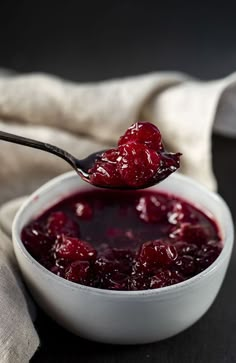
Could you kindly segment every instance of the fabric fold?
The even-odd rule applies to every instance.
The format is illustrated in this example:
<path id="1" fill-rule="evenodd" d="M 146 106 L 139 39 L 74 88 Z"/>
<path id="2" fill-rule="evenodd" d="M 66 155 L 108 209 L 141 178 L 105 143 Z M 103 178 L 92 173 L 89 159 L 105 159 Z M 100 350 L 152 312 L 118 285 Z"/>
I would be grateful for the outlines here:
<path id="1" fill-rule="evenodd" d="M 36 312 L 34 304 L 26 291 L 21 279 L 20 273 L 17 267 L 13 251 L 11 237 L 11 225 L 15 214 L 25 198 L 21 198 L 8 203 L 0 208 L 0 306 L 1 310 L 0 339 L 0 363 L 27 363 L 35 353 L 39 345 L 39 338 L 33 324 L 36 317 Z"/>

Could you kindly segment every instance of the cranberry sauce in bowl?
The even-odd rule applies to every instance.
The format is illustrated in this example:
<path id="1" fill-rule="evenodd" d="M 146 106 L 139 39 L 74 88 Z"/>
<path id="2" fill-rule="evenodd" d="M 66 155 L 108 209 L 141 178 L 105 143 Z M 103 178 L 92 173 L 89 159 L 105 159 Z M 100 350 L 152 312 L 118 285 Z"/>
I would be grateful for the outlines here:
<path id="1" fill-rule="evenodd" d="M 102 289 L 117 290 L 142 290 L 159 288 L 175 284 L 191 278 L 205 269 L 212 264 L 221 252 L 222 244 L 218 228 L 214 220 L 207 214 L 187 202 L 176 196 L 155 190 L 123 191 L 115 191 L 95 189 L 79 192 L 59 202 L 23 228 L 21 238 L 28 252 L 41 264 L 53 273 L 63 278 L 77 283 Z"/>

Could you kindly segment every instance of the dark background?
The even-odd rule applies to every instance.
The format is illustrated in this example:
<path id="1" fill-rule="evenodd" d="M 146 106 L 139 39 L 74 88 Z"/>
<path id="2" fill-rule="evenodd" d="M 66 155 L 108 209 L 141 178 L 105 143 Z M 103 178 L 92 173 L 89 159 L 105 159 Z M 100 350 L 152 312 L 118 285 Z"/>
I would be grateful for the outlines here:
<path id="1" fill-rule="evenodd" d="M 169 1 L 108 0 L 46 1 L 12 1 L 1 2 L 0 13 L 0 66 L 9 67 L 21 72 L 40 71 L 49 72 L 75 81 L 91 81 L 142 73 L 159 70 L 179 70 L 204 79 L 214 78 L 223 76 L 235 70 L 236 60 L 236 27 L 235 14 L 236 6 L 233 1 Z"/>
<path id="2" fill-rule="evenodd" d="M 178 70 L 203 79 L 209 79 L 222 77 L 234 71 L 236 67 L 236 6 L 234 2 L 152 1 L 91 1 L 58 1 L 9 1 L 0 3 L 0 67 L 13 69 L 19 72 L 48 72 L 73 81 L 87 82 L 138 74 L 161 70 Z M 92 343 L 71 335 L 54 323 L 40 311 L 36 324 L 41 340 L 41 346 L 32 362 L 63 362 L 132 363 L 155 362 L 164 363 L 229 363 L 236 362 L 236 301 L 234 276 L 236 276 L 236 256 L 234 252 L 226 279 L 220 293 L 211 309 L 200 321 L 191 328 L 175 337 L 155 344 L 133 347 L 116 347 Z M 234 169 L 236 155 L 235 140 L 215 135 L 213 139 L 213 154 L 214 168 L 219 184 L 219 191 L 229 204 L 235 220 L 236 214 L 236 198 L 235 194 L 236 176 Z"/>

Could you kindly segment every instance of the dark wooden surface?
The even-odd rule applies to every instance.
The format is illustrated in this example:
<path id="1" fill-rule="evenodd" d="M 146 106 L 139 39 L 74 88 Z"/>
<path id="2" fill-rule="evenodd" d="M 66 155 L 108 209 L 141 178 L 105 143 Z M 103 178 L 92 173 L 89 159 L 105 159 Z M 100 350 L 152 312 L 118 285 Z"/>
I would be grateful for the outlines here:
<path id="1" fill-rule="evenodd" d="M 236 26 L 235 19 L 235 5 L 234 1 L 222 2 L 165 1 L 150 0 L 146 1 L 133 0 L 119 1 L 100 0 L 68 1 L 45 2 L 23 1 L 1 2 L 0 25 L 0 67 L 6 67 L 21 72 L 48 72 L 75 81 L 94 81 L 161 70 L 179 70 L 204 79 L 218 78 L 235 71 L 236 60 L 235 43 Z M 234 250 L 229 269 L 222 288 L 214 304 L 204 317 L 192 327 L 175 337 L 159 343 L 141 346 L 116 346 L 97 344 L 79 338 L 65 331 L 48 318 L 43 312 L 39 311 L 36 325 L 41 341 L 41 346 L 32 360 L 33 363 L 70 363 L 74 362 L 93 363 L 229 363 L 236 362 L 236 296 L 235 289 L 236 267 L 236 256 Z M 214 169 L 219 183 L 219 192 L 229 204 L 235 221 L 236 215 L 236 173 L 235 169 L 236 151 L 236 140 L 213 136 Z"/>

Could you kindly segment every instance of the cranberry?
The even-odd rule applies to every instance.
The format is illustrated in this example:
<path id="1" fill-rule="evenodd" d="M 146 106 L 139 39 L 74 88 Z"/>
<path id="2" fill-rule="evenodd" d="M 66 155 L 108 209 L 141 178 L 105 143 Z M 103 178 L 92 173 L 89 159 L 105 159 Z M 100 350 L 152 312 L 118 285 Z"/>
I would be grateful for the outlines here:
<path id="1" fill-rule="evenodd" d="M 137 205 L 136 206 L 136 210 L 137 210 L 139 214 L 139 218 L 145 221 L 145 222 L 152 223 L 160 222 L 162 220 L 166 219 L 166 205 L 161 202 L 160 201 L 156 196 L 152 195 L 148 195 L 140 198 Z"/>
<path id="2" fill-rule="evenodd" d="M 130 250 L 124 249 L 109 249 L 106 251 L 104 251 L 102 256 L 98 258 L 95 262 L 95 269 L 96 273 L 100 274 L 110 274 L 114 271 L 118 271 L 126 274 L 131 272 L 132 266 L 133 254 Z"/>
<path id="3" fill-rule="evenodd" d="M 47 221 L 47 231 L 49 236 L 56 238 L 56 237 L 62 235 L 60 234 L 65 234 L 69 236 L 74 236 L 74 237 L 79 235 L 79 226 L 67 216 L 64 212 L 58 211 L 50 214 Z"/>
<path id="4" fill-rule="evenodd" d="M 161 266 L 162 265 L 167 266 L 173 263 L 173 262 L 177 257 L 177 253 L 176 248 L 172 245 L 161 240 L 153 240 L 155 241 L 150 241 L 142 244 L 138 255 L 138 259 L 143 265 L 148 267 L 151 265 L 157 265 Z"/>
<path id="5" fill-rule="evenodd" d="M 56 243 L 55 248 L 55 253 L 57 257 L 58 258 L 62 258 L 70 260 L 83 260 L 81 261 L 95 259 L 96 257 L 96 251 L 88 242 L 80 240 L 80 239 L 63 235 L 60 237 Z"/>
<path id="6" fill-rule="evenodd" d="M 124 184 L 122 180 L 121 176 L 118 170 L 117 169 L 117 164 L 115 163 L 111 163 L 100 160 L 94 166 L 94 167 L 89 170 L 90 178 L 90 182 L 95 185 L 103 185 L 107 186 L 111 185 L 118 186 L 116 187 L 121 186 Z"/>
<path id="7" fill-rule="evenodd" d="M 183 255 L 177 259 L 175 263 L 178 270 L 179 271 L 184 275 L 189 276 L 194 275 L 194 274 L 196 271 L 196 265 L 194 257 L 187 255 Z"/>
<path id="8" fill-rule="evenodd" d="M 85 261 L 74 261 L 66 268 L 65 273 L 65 277 L 67 280 L 83 284 L 87 284 L 89 283 L 90 271 L 90 266 L 89 262 Z"/>
<path id="9" fill-rule="evenodd" d="M 199 271 L 202 271 L 211 265 L 217 258 L 218 257 L 221 250 L 221 248 L 219 245 L 215 244 L 215 246 L 213 243 L 211 244 L 202 245 L 200 250 L 198 250 L 196 260 L 197 266 L 198 264 Z"/>
<path id="10" fill-rule="evenodd" d="M 104 256 L 102 256 L 95 260 L 94 269 L 95 273 L 102 276 L 110 273 L 113 271 L 118 270 L 118 265 L 117 261 L 111 260 L 108 258 Z"/>
<path id="11" fill-rule="evenodd" d="M 143 144 L 147 146 L 149 148 L 158 151 L 163 150 L 163 148 L 161 140 L 161 135 L 159 129 L 154 125 L 150 123 L 146 122 L 139 122 L 130 126 L 123 136 L 121 136 L 119 140 L 118 145 L 123 145 L 132 142 Z"/>
<path id="12" fill-rule="evenodd" d="M 67 257 L 66 259 L 64 258 L 57 258 L 56 252 L 54 255 L 55 262 L 55 266 L 59 267 L 61 269 L 65 269 L 68 265 L 70 262 L 70 261 Z M 55 250 L 55 245 L 54 248 Z"/>
<path id="13" fill-rule="evenodd" d="M 223 246 L 219 240 L 218 238 L 218 240 L 212 239 L 213 240 L 209 239 L 206 244 L 208 247 L 209 248 L 213 248 L 213 249 L 215 248 L 220 252 Z"/>
<path id="14" fill-rule="evenodd" d="M 93 215 L 93 211 L 91 207 L 88 203 L 84 202 L 79 202 L 75 204 L 76 211 L 77 212 L 75 212 L 78 217 L 82 219 L 91 219 Z"/>
<path id="15" fill-rule="evenodd" d="M 171 235 L 178 239 L 182 240 L 190 244 L 194 244 L 199 245 L 206 243 L 209 239 L 210 238 L 210 234 L 209 229 L 205 227 L 198 224 L 197 225 L 193 225 L 189 223 L 184 223 Z"/>
<path id="16" fill-rule="evenodd" d="M 182 204 L 176 201 L 175 200 L 175 204 L 174 202 L 171 209 L 167 214 L 168 220 L 169 223 L 175 225 L 179 223 L 183 220 L 185 216 L 185 212 Z"/>
<path id="17" fill-rule="evenodd" d="M 184 280 L 182 276 L 176 271 L 172 271 L 168 269 L 160 269 L 160 271 L 154 275 L 151 279 L 150 284 L 150 288 L 155 289 L 153 288 L 158 288 L 165 287 L 171 285 L 176 284 L 183 281 Z"/>
<path id="18" fill-rule="evenodd" d="M 120 155 L 118 150 L 116 149 L 110 149 L 103 153 L 102 155 L 90 170 L 89 169 L 91 183 L 97 185 L 112 185 L 121 186 L 123 183 L 119 172 L 117 168 L 117 159 Z"/>
<path id="19" fill-rule="evenodd" d="M 120 272 L 118 271 L 113 271 L 110 275 L 106 275 L 102 280 L 101 283 L 101 287 L 104 288 L 112 290 L 127 290 L 128 288 L 128 275 Z"/>
<path id="20" fill-rule="evenodd" d="M 160 157 L 153 149 L 148 149 L 145 145 L 133 143 L 128 144 L 119 146 L 120 157 L 118 160 L 117 166 L 124 184 L 129 186 L 136 187 L 142 186 L 148 183 L 154 175 L 159 167 L 160 163 Z"/>
<path id="21" fill-rule="evenodd" d="M 52 246 L 53 242 L 53 240 L 45 234 L 43 230 L 40 225 L 36 222 L 32 222 L 32 223 L 24 228 L 22 232 L 22 240 L 27 250 L 35 257 L 44 256 L 48 254 Z"/>
<path id="22" fill-rule="evenodd" d="M 136 273 L 138 274 L 133 274 L 129 279 L 129 289 L 132 290 L 145 290 L 150 288 L 150 278 L 149 276 L 142 273 Z"/>
<path id="23" fill-rule="evenodd" d="M 197 245 L 193 244 L 190 244 L 186 242 L 181 241 L 177 241 L 174 245 L 178 253 L 178 255 L 187 255 L 194 256 L 196 253 L 198 249 Z"/>
<path id="24" fill-rule="evenodd" d="M 118 149 L 114 148 L 115 149 L 110 149 L 106 151 L 102 154 L 102 161 L 106 162 L 115 163 L 116 163 L 118 158 L 120 155 Z"/>
<path id="25" fill-rule="evenodd" d="M 172 173 L 176 171 L 180 166 L 180 159 L 181 153 L 171 153 L 163 152 L 161 155 L 161 159 L 160 168 L 158 169 L 152 179 L 157 181 L 155 182 L 159 182 L 165 179 Z"/>

